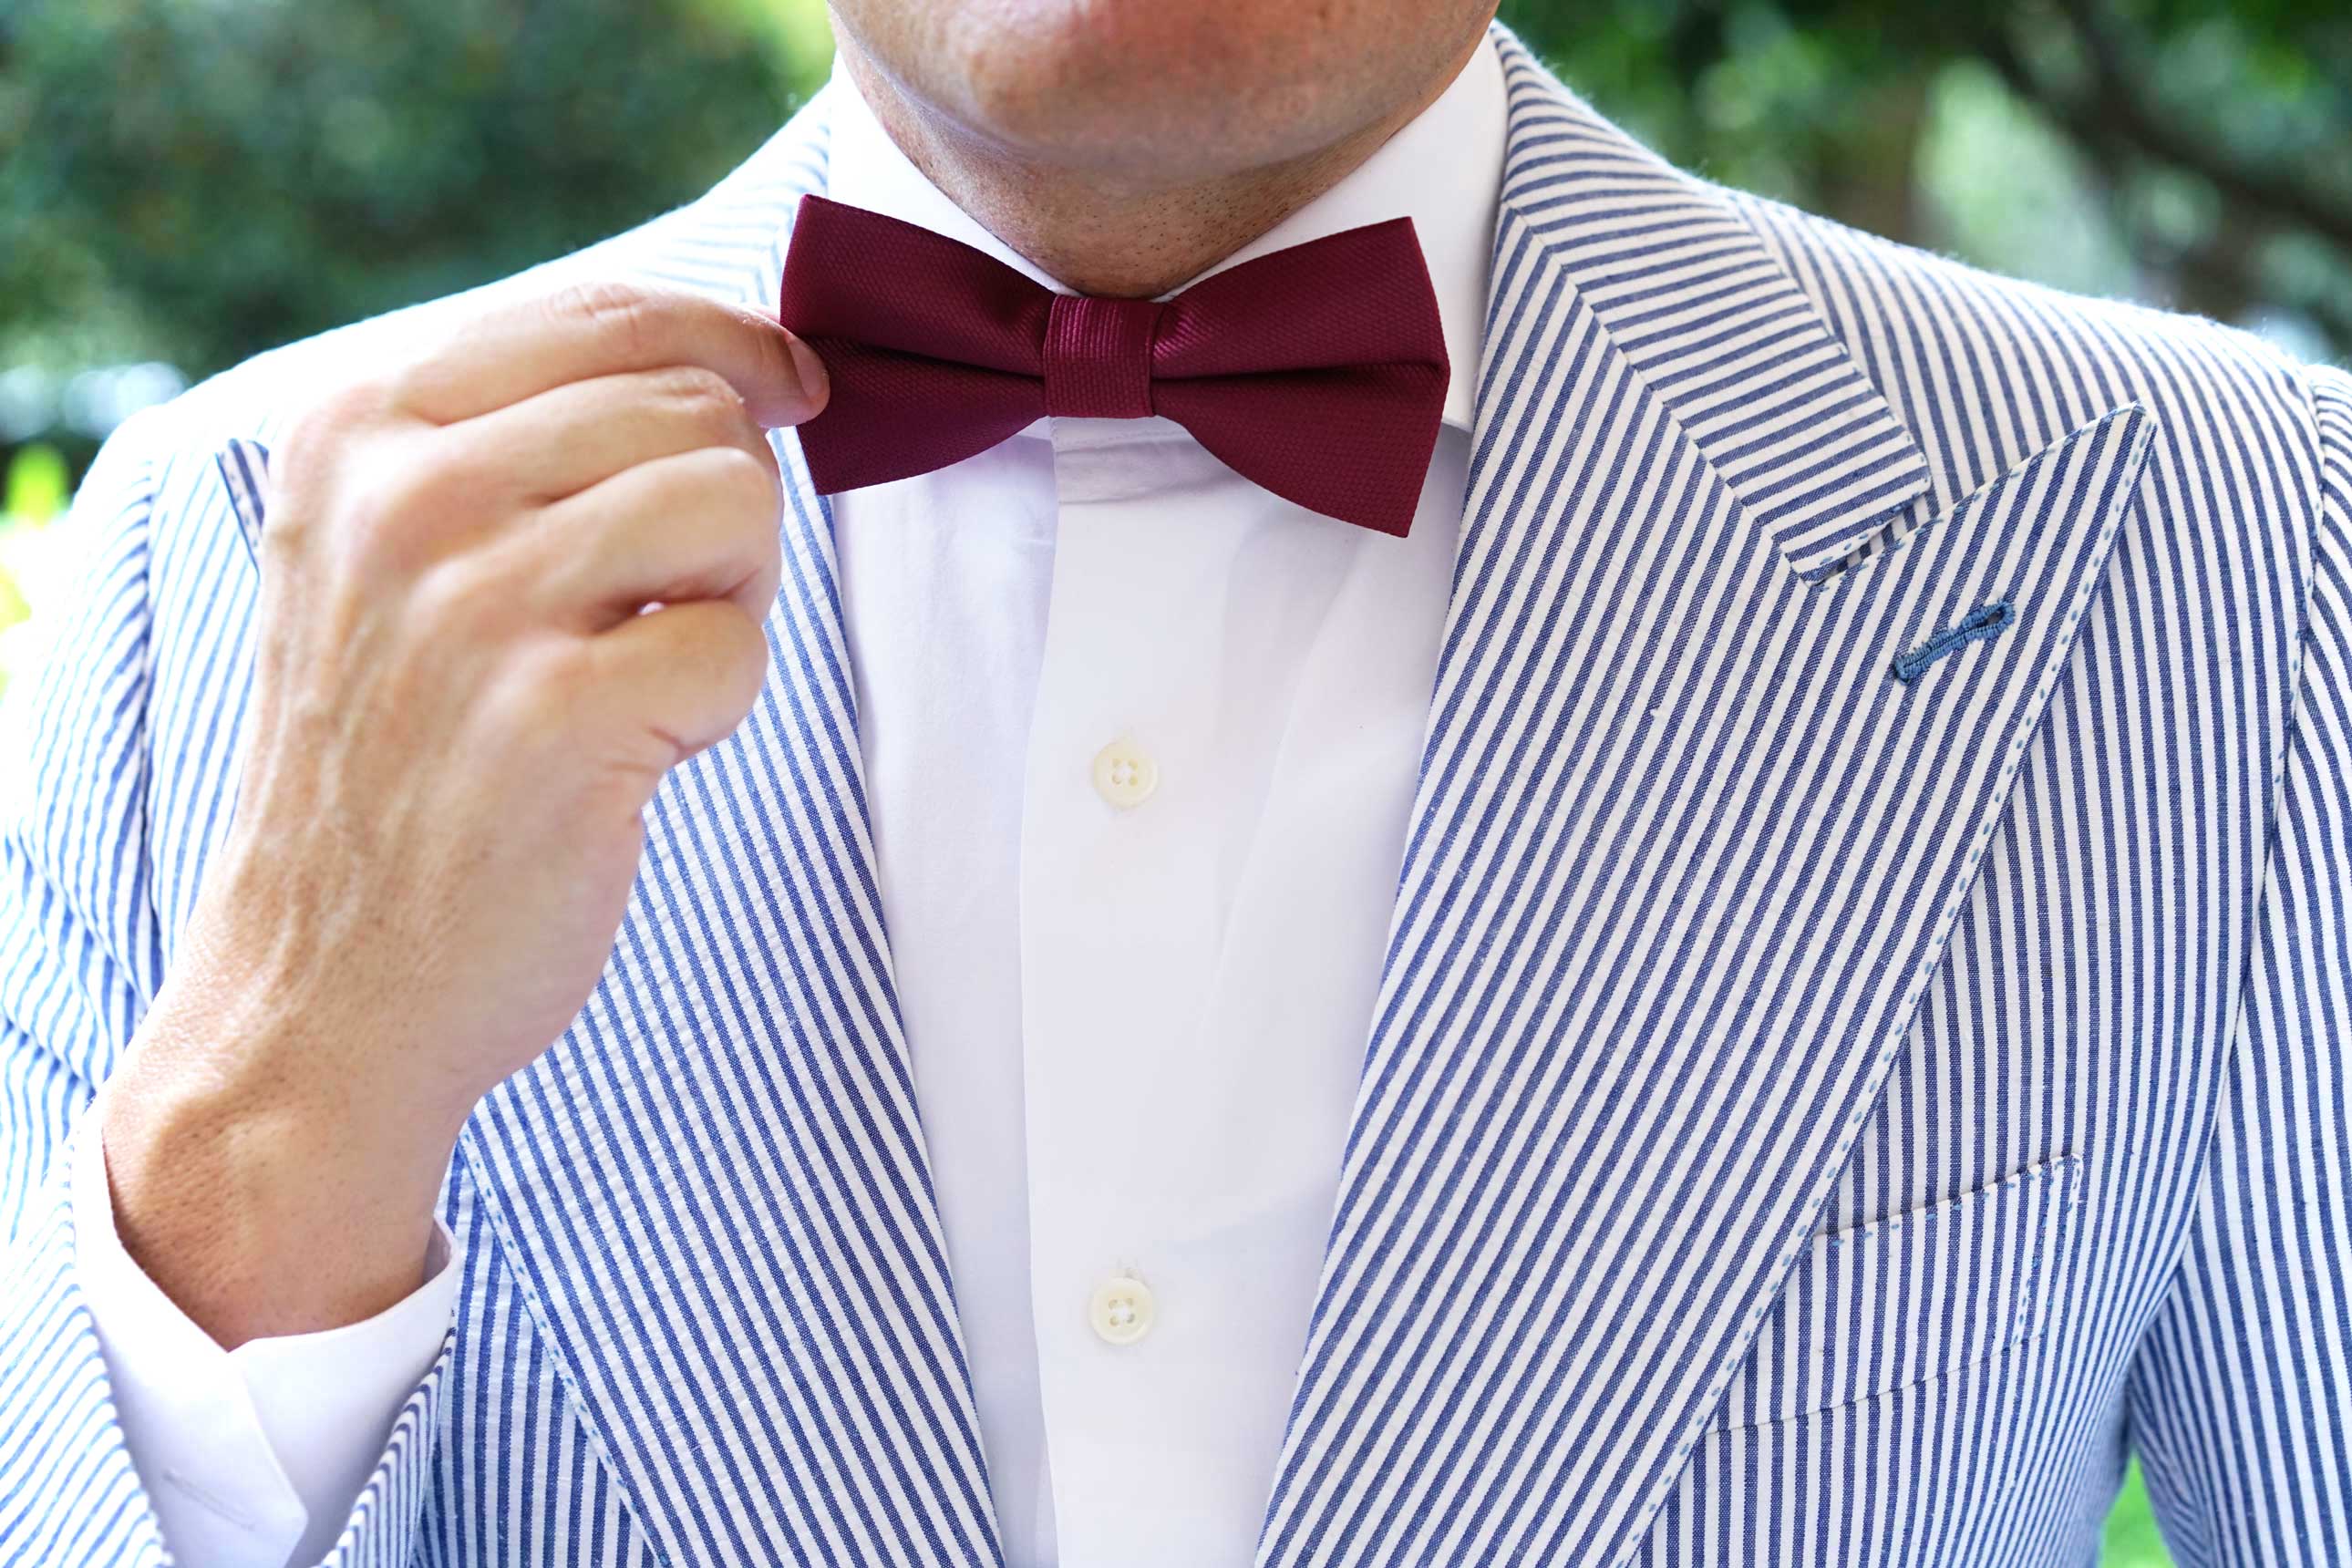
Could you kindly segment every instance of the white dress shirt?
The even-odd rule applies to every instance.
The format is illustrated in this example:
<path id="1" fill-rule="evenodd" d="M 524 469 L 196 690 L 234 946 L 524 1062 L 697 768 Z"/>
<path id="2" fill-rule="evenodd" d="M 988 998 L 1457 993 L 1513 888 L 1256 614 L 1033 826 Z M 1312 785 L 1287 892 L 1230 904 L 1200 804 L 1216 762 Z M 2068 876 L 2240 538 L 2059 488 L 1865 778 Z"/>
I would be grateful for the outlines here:
<path id="1" fill-rule="evenodd" d="M 1505 84 L 1487 43 L 1442 96 L 1341 183 L 1213 269 L 1359 225 L 1411 216 L 1431 270 L 1454 374 L 1412 534 L 1397 541 L 1302 510 L 1232 473 L 1171 421 L 1051 418 L 949 469 L 835 498 L 834 518 L 884 911 L 1004 1547 L 1013 1568 L 1237 1568 L 1250 1561 L 1301 1352 L 1374 995 L 1428 710 L 1460 518 L 1505 128 Z M 94 1138 L 77 1164 L 81 1264 L 133 1458 L 180 1560 L 241 1568 L 314 1562 L 330 1548 L 405 1394 L 430 1364 L 449 1320 L 457 1270 L 436 1258 L 427 1285 L 378 1318 L 338 1331 L 219 1351 L 142 1276 L 116 1242 Z M 960 238 L 1059 289 L 952 204 L 906 160 L 838 69 L 830 94 L 829 195 Z"/>

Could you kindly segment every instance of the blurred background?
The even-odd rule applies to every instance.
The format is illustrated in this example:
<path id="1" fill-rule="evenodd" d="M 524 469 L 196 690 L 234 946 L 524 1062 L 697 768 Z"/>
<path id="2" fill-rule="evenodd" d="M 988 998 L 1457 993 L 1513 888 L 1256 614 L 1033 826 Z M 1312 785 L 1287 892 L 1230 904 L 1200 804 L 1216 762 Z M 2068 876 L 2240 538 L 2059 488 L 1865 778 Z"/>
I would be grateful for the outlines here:
<path id="1" fill-rule="evenodd" d="M 59 0 L 0 3 L 0 688 L 34 656 L 38 607 L 61 553 L 44 533 L 104 435 L 132 411 L 271 344 L 504 274 L 600 237 L 694 196 L 756 146 L 825 75 L 831 43 L 820 0 Z M 1505 0 L 1503 16 L 1581 92 L 1683 165 L 1895 237 L 2074 290 L 2137 298 L 2243 324 L 2308 359 L 2352 355 L 2352 4 L 2338 0 Z"/>
<path id="2" fill-rule="evenodd" d="M 261 349 L 355 318 L 487 280 L 604 236 L 694 196 L 756 146 L 825 75 L 831 46 L 820 0 L 8 0 L 0 8 L 0 686 L 30 664 L 63 562 L 54 522 L 100 439 L 127 415 Z M 1683 165 L 1906 241 L 2064 288 L 2200 311 L 2263 333 L 2306 359 L 2352 356 L 2352 5 L 2336 0 L 1958 0 L 1923 5 L 1832 0 L 1507 0 L 1503 16 L 1579 90 Z M 2113 1522 L 2109 1563 L 2137 1568 L 2164 1561 L 2136 1483 Z"/>

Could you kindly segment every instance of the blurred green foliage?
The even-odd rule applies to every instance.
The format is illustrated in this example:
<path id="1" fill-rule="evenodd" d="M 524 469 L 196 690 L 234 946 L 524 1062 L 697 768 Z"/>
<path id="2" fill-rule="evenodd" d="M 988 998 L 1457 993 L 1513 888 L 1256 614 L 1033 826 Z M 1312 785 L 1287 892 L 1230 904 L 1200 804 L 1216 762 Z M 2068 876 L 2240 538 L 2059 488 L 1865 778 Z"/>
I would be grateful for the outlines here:
<path id="1" fill-rule="evenodd" d="M 1920 6 L 1874 0 L 1504 0 L 1503 13 L 1580 92 L 1675 160 L 1726 183 L 1780 197 L 1855 226 L 2075 290 L 2132 296 L 2266 331 L 2308 358 L 2352 355 L 2352 6 L 2342 0 L 1944 0 Z"/>
<path id="2" fill-rule="evenodd" d="M 399 304 L 469 286 L 611 233 L 696 193 L 740 159 L 782 120 L 824 61 L 795 50 L 796 34 L 752 4 L 704 0 L 17 0 L 0 16 L 0 365 L 31 357 L 78 363 L 162 358 L 200 376 L 268 346 Z"/>
<path id="3" fill-rule="evenodd" d="M 2147 1496 L 2144 1479 L 2136 1465 L 2131 1470 L 2109 1520 L 2103 1545 L 2102 1568 L 2166 1568 L 2171 1560 L 2165 1548 Z"/>
<path id="4" fill-rule="evenodd" d="M 37 637 L 45 628 L 31 622 L 32 603 L 46 593 L 58 572 L 60 539 L 52 524 L 66 510 L 70 484 L 66 458 L 55 446 L 36 442 L 20 447 L 0 469 L 0 694 L 4 694 L 14 672 L 30 665 Z"/>

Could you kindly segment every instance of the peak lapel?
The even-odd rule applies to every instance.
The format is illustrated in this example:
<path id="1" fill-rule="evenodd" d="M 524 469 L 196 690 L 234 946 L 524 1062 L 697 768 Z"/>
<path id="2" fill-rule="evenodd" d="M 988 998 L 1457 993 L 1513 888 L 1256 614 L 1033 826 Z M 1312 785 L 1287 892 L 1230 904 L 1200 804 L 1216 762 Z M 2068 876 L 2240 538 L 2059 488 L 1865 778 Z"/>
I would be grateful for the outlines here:
<path id="1" fill-rule="evenodd" d="M 1893 1058 L 2047 701 L 2136 483 L 2147 423 L 2137 408 L 2099 419 L 1890 545 L 1849 552 L 1925 488 L 1917 447 L 1734 217 L 1568 99 L 1507 39 L 1515 104 L 1470 493 L 1419 799 L 1318 1300 L 1259 1552 L 1264 1564 L 1478 1561 L 1615 1563 L 1630 1551 L 1748 1350 Z M 1904 680 L 1895 661 L 1967 624 L 1979 628 Z"/>
<path id="2" fill-rule="evenodd" d="M 1560 89 L 1507 34 L 1502 47 L 1511 90 L 1511 139 L 1502 200 L 1572 279 L 1576 293 L 1738 497 L 1751 521 L 1801 576 L 1817 576 L 1928 488 L 1928 473 L 1917 446 L 1798 288 L 1735 212 Z"/>
<path id="3" fill-rule="evenodd" d="M 647 838 L 638 882 L 600 988 L 561 1042 L 484 1102 L 460 1144 L 500 1246 L 603 1456 L 667 1563 L 986 1563 L 1001 1560 L 877 900 L 829 518 L 789 440 L 777 440 L 786 479 L 783 584 L 768 622 L 772 668 L 759 703 L 732 738 L 671 773 L 646 814 Z M 798 195 L 824 184 L 823 100 L 704 201 L 573 265 L 629 272 L 772 308 L 785 229 Z"/>

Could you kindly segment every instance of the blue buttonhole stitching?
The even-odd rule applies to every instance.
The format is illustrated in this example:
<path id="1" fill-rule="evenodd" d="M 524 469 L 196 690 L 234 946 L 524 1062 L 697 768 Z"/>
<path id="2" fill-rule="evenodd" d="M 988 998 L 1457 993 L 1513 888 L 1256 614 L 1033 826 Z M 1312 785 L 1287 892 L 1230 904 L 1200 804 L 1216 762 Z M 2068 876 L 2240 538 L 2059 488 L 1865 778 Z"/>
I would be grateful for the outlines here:
<path id="1" fill-rule="evenodd" d="M 1972 641 L 1990 638 L 2010 626 L 2016 616 L 2011 602 L 2002 600 L 1981 606 L 1912 651 L 1897 658 L 1892 669 L 1896 679 L 1907 684 L 1916 679 L 1930 664 Z"/>

